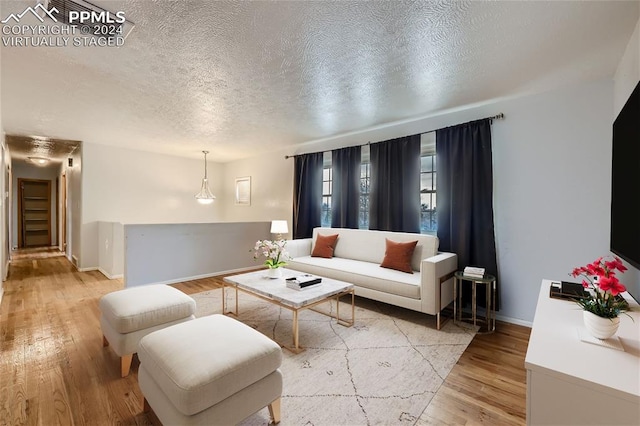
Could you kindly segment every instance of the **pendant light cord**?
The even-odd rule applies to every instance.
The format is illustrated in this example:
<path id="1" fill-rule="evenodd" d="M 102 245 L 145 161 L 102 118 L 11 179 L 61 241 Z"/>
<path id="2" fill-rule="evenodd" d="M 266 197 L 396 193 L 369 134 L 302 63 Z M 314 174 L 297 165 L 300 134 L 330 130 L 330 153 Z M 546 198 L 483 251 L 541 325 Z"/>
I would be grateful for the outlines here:
<path id="1" fill-rule="evenodd" d="M 204 178 L 207 179 L 207 160 L 206 162 L 207 154 L 210 152 L 208 151 L 201 151 L 204 153 L 205 169 L 205 173 Z"/>

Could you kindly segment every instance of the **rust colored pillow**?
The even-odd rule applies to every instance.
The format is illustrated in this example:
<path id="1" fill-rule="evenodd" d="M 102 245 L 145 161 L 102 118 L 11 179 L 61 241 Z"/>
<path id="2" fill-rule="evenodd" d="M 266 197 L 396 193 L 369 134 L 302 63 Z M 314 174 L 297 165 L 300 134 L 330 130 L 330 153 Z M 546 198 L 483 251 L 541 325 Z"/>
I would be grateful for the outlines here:
<path id="1" fill-rule="evenodd" d="M 325 235 L 317 234 L 316 240 L 314 248 L 311 255 L 313 257 L 332 258 L 334 250 L 339 234 L 331 235 Z"/>
<path id="2" fill-rule="evenodd" d="M 380 266 L 386 268 L 392 269 L 408 273 L 413 273 L 411 265 L 412 256 L 418 241 L 404 242 L 396 242 L 386 239 L 386 247 L 385 256 Z"/>

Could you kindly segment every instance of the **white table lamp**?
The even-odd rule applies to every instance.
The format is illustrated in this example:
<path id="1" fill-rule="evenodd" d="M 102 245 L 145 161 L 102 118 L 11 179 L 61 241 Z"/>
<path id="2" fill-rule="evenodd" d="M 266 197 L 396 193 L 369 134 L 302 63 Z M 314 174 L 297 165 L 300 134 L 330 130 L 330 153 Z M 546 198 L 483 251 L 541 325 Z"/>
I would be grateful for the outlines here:
<path id="1" fill-rule="evenodd" d="M 278 240 L 282 239 L 282 234 L 287 234 L 288 232 L 288 228 L 287 221 L 285 220 L 272 220 L 271 223 L 271 228 L 270 232 L 273 234 L 277 234 L 278 236 Z"/>

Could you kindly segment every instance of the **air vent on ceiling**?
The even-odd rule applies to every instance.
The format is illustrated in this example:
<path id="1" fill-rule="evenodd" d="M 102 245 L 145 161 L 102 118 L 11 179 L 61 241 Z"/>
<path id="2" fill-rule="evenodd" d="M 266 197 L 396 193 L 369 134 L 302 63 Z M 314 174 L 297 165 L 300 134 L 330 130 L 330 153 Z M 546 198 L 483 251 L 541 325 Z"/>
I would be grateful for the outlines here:
<path id="1" fill-rule="evenodd" d="M 103 37 L 118 36 L 126 38 L 135 25 L 124 18 L 126 12 L 122 11 L 110 11 L 83 0 L 44 0 L 43 4 L 50 13 L 57 21 L 57 22 L 75 26 L 81 29 L 81 35 Z M 82 27 L 89 28 L 89 32 Z M 58 11 L 52 10 L 53 7 Z"/>

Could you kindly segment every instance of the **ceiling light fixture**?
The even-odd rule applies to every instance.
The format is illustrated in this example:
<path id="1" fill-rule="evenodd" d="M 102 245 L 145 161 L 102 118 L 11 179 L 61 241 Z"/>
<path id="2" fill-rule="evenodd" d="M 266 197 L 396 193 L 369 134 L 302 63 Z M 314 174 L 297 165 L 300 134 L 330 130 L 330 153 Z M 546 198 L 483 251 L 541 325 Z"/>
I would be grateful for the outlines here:
<path id="1" fill-rule="evenodd" d="M 37 165 L 42 166 L 48 164 L 49 160 L 48 158 L 40 157 L 28 157 L 28 160 Z"/>
<path id="2" fill-rule="evenodd" d="M 212 193 L 209 188 L 207 176 L 207 164 L 206 157 L 209 151 L 201 151 L 204 153 L 205 165 L 205 170 L 204 177 L 202 181 L 201 189 L 198 194 L 195 195 L 195 197 L 199 203 L 204 204 L 212 204 L 216 197 Z"/>

